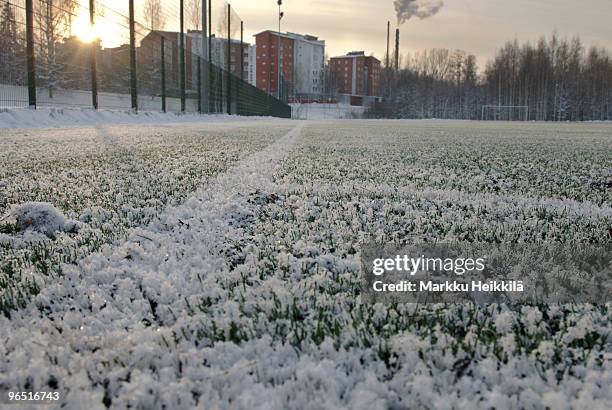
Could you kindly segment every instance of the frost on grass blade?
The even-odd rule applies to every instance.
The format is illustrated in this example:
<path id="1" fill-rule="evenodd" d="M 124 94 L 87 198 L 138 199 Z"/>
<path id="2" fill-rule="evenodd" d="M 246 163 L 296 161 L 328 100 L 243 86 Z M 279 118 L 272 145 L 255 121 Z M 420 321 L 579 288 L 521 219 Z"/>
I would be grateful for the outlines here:
<path id="1" fill-rule="evenodd" d="M 284 134 L 290 127 L 280 122 L 255 121 L 246 125 L 227 123 L 188 124 L 177 127 L 142 125 L 137 127 L 121 126 L 51 130 L 5 131 L 0 139 L 0 209 L 0 311 L 8 315 L 13 308 L 23 305 L 39 289 L 23 279 L 32 277 L 38 285 L 62 274 L 63 266 L 72 264 L 87 255 L 104 249 L 124 237 L 130 229 L 149 224 L 167 207 L 180 204 L 209 179 L 222 172 L 246 155 L 260 149 Z M 33 203 L 50 203 L 58 212 L 46 206 Z"/>

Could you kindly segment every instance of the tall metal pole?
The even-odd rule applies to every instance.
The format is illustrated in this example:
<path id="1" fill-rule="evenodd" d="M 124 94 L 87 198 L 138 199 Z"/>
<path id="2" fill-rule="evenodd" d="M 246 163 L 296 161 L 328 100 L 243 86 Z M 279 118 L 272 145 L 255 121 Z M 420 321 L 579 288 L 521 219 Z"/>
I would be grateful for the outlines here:
<path id="1" fill-rule="evenodd" d="M 213 76 L 212 53 L 212 0 L 208 0 L 208 28 L 209 32 L 208 39 L 208 94 L 209 108 L 209 112 L 213 112 L 213 105 L 212 101 L 213 95 L 212 96 L 213 82 Z"/>
<path id="2" fill-rule="evenodd" d="M 212 0 L 208 0 L 208 34 L 209 32 L 208 41 L 208 54 L 209 62 L 212 63 Z"/>
<path id="3" fill-rule="evenodd" d="M 35 109 L 37 105 L 36 86 L 35 64 L 34 49 L 34 30 L 33 17 L 34 15 L 33 0 L 26 0 L 26 53 L 27 55 L 26 60 L 28 84 L 28 93 L 29 107 Z"/>
<path id="4" fill-rule="evenodd" d="M 129 20 L 130 42 L 130 82 L 131 104 L 133 110 L 138 110 L 137 89 L 137 82 L 136 59 L 136 50 L 135 27 L 135 23 L 134 0 L 129 0 Z"/>
<path id="5" fill-rule="evenodd" d="M 397 30 L 396 28 L 396 33 L 395 52 L 395 70 L 398 71 L 399 71 L 399 46 L 400 36 L 400 32 L 399 27 Z"/>
<path id="6" fill-rule="evenodd" d="M 185 55 L 185 46 L 184 23 L 184 0 L 180 0 L 179 7 L 180 5 L 180 33 L 179 44 L 180 50 L 179 54 L 180 62 L 180 90 L 181 108 L 181 112 L 186 112 L 186 88 Z"/>
<path id="7" fill-rule="evenodd" d="M 386 68 L 387 70 L 390 66 L 390 21 L 388 21 L 387 28 L 387 34 L 386 61 Z"/>
<path id="8" fill-rule="evenodd" d="M 97 38 L 95 38 L 91 43 L 90 63 L 91 69 L 91 82 L 92 104 L 94 109 L 98 110 L 98 97 L 97 76 L 96 55 L 97 51 L 96 48 L 99 43 Z M 95 0 L 89 0 L 90 24 L 90 28 L 93 32 L 95 25 Z"/>
<path id="9" fill-rule="evenodd" d="M 282 11 L 281 13 L 282 0 L 278 0 L 277 4 L 279 9 L 278 16 L 278 40 L 277 57 L 278 55 L 277 62 L 277 70 L 278 74 L 277 83 L 277 97 L 280 101 L 281 97 L 281 83 L 282 79 L 281 66 L 282 62 L 281 45 L 281 27 Z"/>
<path id="10" fill-rule="evenodd" d="M 206 68 L 204 73 L 205 79 L 202 84 L 208 84 L 207 80 L 210 75 L 210 61 L 206 62 L 208 54 L 208 29 L 207 18 L 208 20 L 207 0 L 202 0 L 202 59 L 204 62 Z M 203 93 L 204 105 L 204 110 L 209 113 L 209 92 Z"/>
<path id="11" fill-rule="evenodd" d="M 197 70 L 197 86 L 198 90 L 197 91 L 198 100 L 197 105 L 198 109 L 198 113 L 202 113 L 202 91 L 201 70 L 201 63 L 202 59 L 198 56 L 196 54 Z"/>
<path id="12" fill-rule="evenodd" d="M 244 23 L 245 22 L 241 21 L 241 26 L 240 47 L 240 56 L 241 60 L 240 67 L 240 77 L 243 82 L 244 80 L 244 37 L 243 39 L 244 33 Z"/>
<path id="13" fill-rule="evenodd" d="M 165 39 L 162 34 L 161 39 L 161 88 L 162 106 L 162 110 L 165 114 L 166 110 L 166 74 L 165 70 L 166 66 L 165 57 Z"/>
<path id="14" fill-rule="evenodd" d="M 242 83 L 244 81 L 244 27 L 244 23 L 245 22 L 241 21 L 240 36 L 240 78 Z M 240 115 L 242 114 L 242 107 L 241 100 L 238 96 L 238 91 L 237 93 L 237 114 Z M 241 87 L 243 85 L 241 82 Z"/>
<path id="15" fill-rule="evenodd" d="M 227 34 L 227 94 L 227 113 L 231 116 L 231 6 L 232 5 L 228 4 L 227 9 L 227 29 L 228 27 Z"/>

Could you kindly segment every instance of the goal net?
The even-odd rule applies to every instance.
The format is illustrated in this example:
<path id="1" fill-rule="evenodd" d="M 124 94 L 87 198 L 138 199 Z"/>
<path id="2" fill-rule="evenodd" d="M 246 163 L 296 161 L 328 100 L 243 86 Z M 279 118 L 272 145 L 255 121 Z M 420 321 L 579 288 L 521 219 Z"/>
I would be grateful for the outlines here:
<path id="1" fill-rule="evenodd" d="M 481 120 L 486 121 L 529 121 L 529 106 L 508 106 L 488 105 L 484 105 L 482 108 L 482 113 Z"/>

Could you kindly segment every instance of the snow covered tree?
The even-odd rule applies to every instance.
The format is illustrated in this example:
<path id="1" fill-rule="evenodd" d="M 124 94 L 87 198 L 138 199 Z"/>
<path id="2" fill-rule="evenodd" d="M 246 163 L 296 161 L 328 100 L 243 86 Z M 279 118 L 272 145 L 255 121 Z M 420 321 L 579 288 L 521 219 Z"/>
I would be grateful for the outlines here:
<path id="1" fill-rule="evenodd" d="M 23 68 L 22 70 L 24 55 L 22 42 L 20 41 L 17 23 L 11 3 L 5 2 L 0 11 L 0 82 L 11 84 L 21 84 L 23 80 Z"/>
<path id="2" fill-rule="evenodd" d="M 38 51 L 38 73 L 40 82 L 48 88 L 49 98 L 53 98 L 54 89 L 59 86 L 61 72 L 64 66 L 63 62 L 57 58 L 56 51 L 57 44 L 66 36 L 70 34 L 70 26 L 80 4 L 72 0 L 38 0 L 35 4 L 35 30 L 37 35 Z"/>

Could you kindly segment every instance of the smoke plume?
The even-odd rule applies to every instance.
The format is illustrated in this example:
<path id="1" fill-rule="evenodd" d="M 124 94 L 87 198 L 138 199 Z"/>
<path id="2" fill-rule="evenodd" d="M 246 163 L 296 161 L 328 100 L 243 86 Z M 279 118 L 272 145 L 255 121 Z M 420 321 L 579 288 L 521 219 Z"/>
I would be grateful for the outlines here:
<path id="1" fill-rule="evenodd" d="M 394 4 L 398 20 L 398 24 L 402 24 L 404 23 L 413 17 L 417 17 L 423 19 L 433 16 L 442 8 L 444 4 L 443 0 L 394 0 Z"/>

